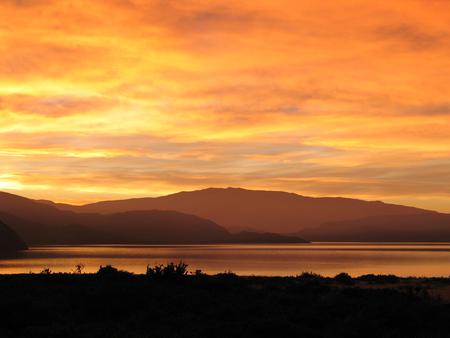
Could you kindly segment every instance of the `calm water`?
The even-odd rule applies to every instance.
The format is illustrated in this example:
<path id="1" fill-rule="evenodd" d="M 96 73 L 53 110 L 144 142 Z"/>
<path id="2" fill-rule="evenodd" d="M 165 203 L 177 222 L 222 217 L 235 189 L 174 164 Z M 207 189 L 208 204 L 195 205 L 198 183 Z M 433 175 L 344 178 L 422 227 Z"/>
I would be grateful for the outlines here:
<path id="1" fill-rule="evenodd" d="M 28 251 L 23 253 L 17 258 L 0 260 L 0 274 L 38 272 L 47 267 L 56 272 L 71 272 L 75 265 L 81 263 L 85 265 L 85 272 L 96 272 L 100 265 L 110 264 L 121 269 L 144 274 L 147 264 L 157 264 L 182 260 L 188 263 L 190 270 L 200 269 L 208 273 L 217 273 L 229 270 L 242 275 L 295 275 L 305 271 L 312 271 L 327 276 L 333 276 L 344 270 L 354 276 L 370 273 L 381 274 L 395 274 L 401 276 L 450 276 L 450 243 L 311 243 L 313 244 L 263 245 L 180 245 L 124 246 L 120 245 L 96 246 L 51 246 L 33 247 Z"/>

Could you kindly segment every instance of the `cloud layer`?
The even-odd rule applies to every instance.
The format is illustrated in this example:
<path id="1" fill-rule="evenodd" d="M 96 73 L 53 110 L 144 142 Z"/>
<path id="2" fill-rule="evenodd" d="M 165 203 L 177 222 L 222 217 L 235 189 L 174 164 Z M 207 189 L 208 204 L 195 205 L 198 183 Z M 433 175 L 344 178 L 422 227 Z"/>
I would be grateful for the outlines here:
<path id="1" fill-rule="evenodd" d="M 80 203 L 107 198 L 156 195 L 211 186 L 226 186 L 286 190 L 308 195 L 337 195 L 406 203 L 450 212 L 450 27 L 450 4 L 445 1 L 418 1 L 372 2 L 351 0 L 332 2 L 291 1 L 217 1 L 103 0 L 95 1 L 9 0 L 0 2 L 0 189 L 61 201 Z"/>

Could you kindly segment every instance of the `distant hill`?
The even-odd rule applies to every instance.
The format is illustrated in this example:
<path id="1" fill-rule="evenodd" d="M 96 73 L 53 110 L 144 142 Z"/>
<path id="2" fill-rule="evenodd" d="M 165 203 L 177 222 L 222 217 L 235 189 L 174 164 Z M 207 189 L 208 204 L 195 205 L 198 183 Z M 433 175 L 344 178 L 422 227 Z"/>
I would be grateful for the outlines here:
<path id="1" fill-rule="evenodd" d="M 102 240 L 106 243 L 146 243 L 150 244 L 167 243 L 181 244 L 194 243 L 215 243 L 224 241 L 229 235 L 228 231 L 224 228 L 213 222 L 196 216 L 170 211 L 151 210 L 149 211 L 132 211 L 121 213 L 100 216 L 100 220 L 95 229 L 102 232 Z"/>
<path id="2" fill-rule="evenodd" d="M 26 250 L 27 246 L 21 238 L 14 231 L 1 221 L 0 222 L 0 254 L 6 254 L 15 252 L 21 250 Z"/>
<path id="3" fill-rule="evenodd" d="M 282 235 L 274 233 L 258 233 L 246 231 L 243 231 L 235 234 L 231 234 L 231 239 L 227 241 L 230 243 L 258 243 L 262 244 L 267 243 L 307 243 L 307 241 L 298 236 L 291 235 L 293 236 Z"/>
<path id="4" fill-rule="evenodd" d="M 149 244 L 154 243 L 236 243 L 240 242 L 257 243 L 294 243 L 303 239 L 318 241 L 450 241 L 450 215 L 405 206 L 343 198 L 313 198 L 290 193 L 269 191 L 255 191 L 236 188 L 221 189 L 212 188 L 203 190 L 179 193 L 161 197 L 102 202 L 80 206 L 54 203 L 50 201 L 36 201 L 0 192 L 0 216 L 30 244 L 123 243 Z M 241 229 L 251 229 L 232 236 L 229 231 L 237 231 Z M 294 234 L 293 239 L 286 234 Z"/>
<path id="5" fill-rule="evenodd" d="M 211 221 L 191 215 L 170 211 L 150 210 L 152 211 L 132 211 L 121 213 L 104 215 L 103 225 L 95 227 L 97 230 L 101 230 L 106 243 L 138 243 L 143 241 L 146 243 L 178 243 L 182 244 L 193 243 L 305 243 L 306 241 L 296 236 L 285 236 L 271 233 L 259 234 L 261 233 L 244 232 L 236 234 L 231 234 L 224 228 Z M 127 223 L 127 230 L 124 234 L 123 227 Z M 191 226 L 195 223 L 195 227 Z"/>
<path id="6" fill-rule="evenodd" d="M 79 213 L 66 210 L 59 210 L 49 202 L 35 201 L 15 195 L 6 193 L 0 193 L 0 216 L 30 244 L 98 244 L 102 243 L 129 244 L 184 243 L 232 243 L 236 240 L 226 229 L 212 221 L 196 216 L 174 211 L 160 210 L 140 210 L 121 212 L 111 214 Z M 246 242 L 261 241 L 261 237 L 258 233 L 252 237 L 247 235 Z M 274 240 L 279 241 L 284 238 L 289 241 L 293 240 L 289 237 L 282 237 L 272 236 Z M 269 236 L 264 240 L 270 240 Z"/>
<path id="7" fill-rule="evenodd" d="M 446 214 L 432 213 L 424 213 L 420 214 L 372 216 L 360 219 L 326 223 L 316 228 L 301 231 L 297 234 L 313 241 L 367 241 L 371 242 L 388 241 L 435 242 L 446 242 L 450 241 L 450 215 Z"/>
<path id="8" fill-rule="evenodd" d="M 252 229 L 252 231 L 283 233 L 294 233 L 304 229 L 320 226 L 321 224 L 375 216 L 417 214 L 438 214 L 431 211 L 398 205 L 388 204 L 378 201 L 367 201 L 344 198 L 317 198 L 307 197 L 291 193 L 272 191 L 258 191 L 235 188 L 220 189 L 216 187 L 197 191 L 176 193 L 171 195 L 154 198 L 141 198 L 125 200 L 100 202 L 81 206 L 73 206 L 65 204 L 55 204 L 54 206 L 62 210 L 68 210 L 78 212 L 90 212 L 107 214 L 135 210 L 173 210 L 199 216 L 213 221 L 231 230 L 237 230 Z"/>

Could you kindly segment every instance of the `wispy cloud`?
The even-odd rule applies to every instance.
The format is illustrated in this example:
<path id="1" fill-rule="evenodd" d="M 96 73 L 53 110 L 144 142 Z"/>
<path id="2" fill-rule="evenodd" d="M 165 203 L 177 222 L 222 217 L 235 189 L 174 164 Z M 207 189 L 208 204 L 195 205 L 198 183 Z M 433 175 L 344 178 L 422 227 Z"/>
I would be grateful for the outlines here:
<path id="1" fill-rule="evenodd" d="M 289 1 L 176 1 L 112 0 L 90 1 L 10 0 L 0 2 L 0 176 L 1 187 L 32 196 L 79 203 L 105 198 L 154 195 L 210 186 L 238 186 L 286 190 L 313 195 L 338 195 L 398 201 L 450 211 L 449 206 L 450 115 L 449 4 L 444 1 L 422 1 L 368 2 L 353 0 L 333 2 Z"/>

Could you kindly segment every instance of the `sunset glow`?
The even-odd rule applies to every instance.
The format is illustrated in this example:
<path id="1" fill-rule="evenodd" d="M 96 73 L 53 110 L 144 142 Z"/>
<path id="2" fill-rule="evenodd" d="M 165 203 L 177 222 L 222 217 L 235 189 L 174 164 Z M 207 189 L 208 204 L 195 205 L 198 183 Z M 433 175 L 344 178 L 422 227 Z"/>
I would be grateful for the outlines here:
<path id="1" fill-rule="evenodd" d="M 234 186 L 256 189 L 281 190 L 316 196 L 341 196 L 400 203 L 450 212 L 450 2 L 435 0 L 367 1 L 219 1 L 101 0 L 97 1 L 8 0 L 0 2 L 0 189 L 31 197 L 79 204 L 105 199 L 163 195 L 182 190 Z"/>

